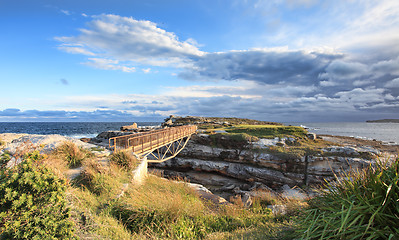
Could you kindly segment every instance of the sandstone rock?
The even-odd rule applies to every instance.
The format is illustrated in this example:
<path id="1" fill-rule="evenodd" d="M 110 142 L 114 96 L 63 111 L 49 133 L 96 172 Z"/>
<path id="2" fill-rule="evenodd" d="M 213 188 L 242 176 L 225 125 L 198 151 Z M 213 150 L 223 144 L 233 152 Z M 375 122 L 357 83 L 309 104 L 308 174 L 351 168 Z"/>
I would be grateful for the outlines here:
<path id="1" fill-rule="evenodd" d="M 137 123 L 133 123 L 132 125 L 123 126 L 119 129 L 122 131 L 132 131 L 137 129 L 138 128 Z"/>

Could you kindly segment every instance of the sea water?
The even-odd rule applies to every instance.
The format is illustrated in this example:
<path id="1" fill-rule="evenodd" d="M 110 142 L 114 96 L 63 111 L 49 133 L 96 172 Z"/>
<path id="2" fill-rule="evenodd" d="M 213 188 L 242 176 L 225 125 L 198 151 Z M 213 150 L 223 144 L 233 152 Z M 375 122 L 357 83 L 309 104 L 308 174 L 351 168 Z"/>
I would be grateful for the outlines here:
<path id="1" fill-rule="evenodd" d="M 43 135 L 56 134 L 67 136 L 75 138 L 81 138 L 85 137 L 89 138 L 97 136 L 100 133 L 106 131 L 120 130 L 121 126 L 131 125 L 133 122 L 0 122 L 0 133 L 18 133 L 39 134 Z M 158 126 L 162 123 L 158 122 L 137 122 L 137 126 Z"/>
<path id="2" fill-rule="evenodd" d="M 378 123 L 356 122 L 331 122 L 327 123 L 285 123 L 285 125 L 303 126 L 307 128 L 309 132 L 319 134 L 323 134 L 354 137 L 364 139 L 371 140 L 375 139 L 381 141 L 392 144 L 399 144 L 399 123 Z"/>

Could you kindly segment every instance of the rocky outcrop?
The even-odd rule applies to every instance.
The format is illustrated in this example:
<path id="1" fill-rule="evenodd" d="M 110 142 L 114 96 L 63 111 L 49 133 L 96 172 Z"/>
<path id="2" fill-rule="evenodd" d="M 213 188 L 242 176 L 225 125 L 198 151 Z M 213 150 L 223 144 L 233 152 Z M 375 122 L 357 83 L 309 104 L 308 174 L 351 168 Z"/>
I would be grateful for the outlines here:
<path id="1" fill-rule="evenodd" d="M 123 126 L 119 129 L 122 131 L 130 131 L 138 129 L 137 123 L 133 123 L 132 125 Z"/>
<path id="2" fill-rule="evenodd" d="M 283 157 L 269 151 L 268 148 L 287 141 L 294 142 L 296 139 L 261 139 L 253 144 L 248 149 L 231 149 L 219 147 L 213 147 L 207 135 L 200 134 L 191 140 L 179 155 L 175 158 L 162 163 L 150 164 L 152 168 L 163 169 L 166 175 L 183 177 L 195 182 L 210 186 L 212 191 L 228 191 L 242 194 L 242 190 L 247 191 L 254 186 L 260 187 L 265 189 L 270 188 L 277 190 L 281 190 L 284 185 L 291 187 L 306 185 L 318 185 L 335 178 L 336 174 L 355 169 L 365 168 L 374 162 L 373 157 L 381 154 L 381 152 L 371 147 L 332 146 L 321 149 L 321 153 L 315 155 Z"/>

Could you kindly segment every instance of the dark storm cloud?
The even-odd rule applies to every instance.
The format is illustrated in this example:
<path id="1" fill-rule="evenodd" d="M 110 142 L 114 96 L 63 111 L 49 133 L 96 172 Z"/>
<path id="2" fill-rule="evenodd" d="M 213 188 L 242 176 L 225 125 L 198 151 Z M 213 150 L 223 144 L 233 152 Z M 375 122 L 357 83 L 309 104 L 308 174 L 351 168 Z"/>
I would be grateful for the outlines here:
<path id="1" fill-rule="evenodd" d="M 187 79 L 205 79 L 242 80 L 250 80 L 270 84 L 274 84 L 283 82 L 287 83 L 304 84 L 309 85 L 317 83 L 319 74 L 324 72 L 327 66 L 335 59 L 343 58 L 341 54 L 329 54 L 313 52 L 297 51 L 286 51 L 272 50 L 254 49 L 256 50 L 238 51 L 234 51 L 219 53 L 209 53 L 194 60 L 194 67 L 181 73 L 180 76 Z"/>

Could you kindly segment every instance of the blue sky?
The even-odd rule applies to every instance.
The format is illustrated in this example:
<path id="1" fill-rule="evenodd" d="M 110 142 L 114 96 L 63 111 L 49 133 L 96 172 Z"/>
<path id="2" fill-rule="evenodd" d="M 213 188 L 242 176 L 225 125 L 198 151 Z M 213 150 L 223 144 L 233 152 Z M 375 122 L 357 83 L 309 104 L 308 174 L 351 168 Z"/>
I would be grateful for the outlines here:
<path id="1" fill-rule="evenodd" d="M 150 0 L 144 1 L 128 0 L 99 1 L 51 0 L 0 0 L 0 78 L 2 91 L 0 97 L 0 121 L 158 121 L 172 114 L 179 115 L 242 117 L 281 122 L 359 121 L 384 118 L 399 118 L 399 2 L 395 0 L 330 1 L 306 0 L 188 0 Z"/>

